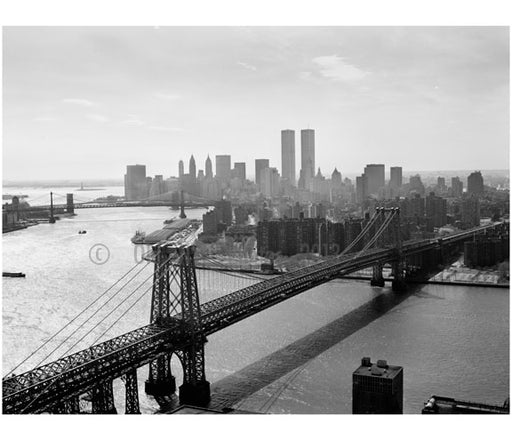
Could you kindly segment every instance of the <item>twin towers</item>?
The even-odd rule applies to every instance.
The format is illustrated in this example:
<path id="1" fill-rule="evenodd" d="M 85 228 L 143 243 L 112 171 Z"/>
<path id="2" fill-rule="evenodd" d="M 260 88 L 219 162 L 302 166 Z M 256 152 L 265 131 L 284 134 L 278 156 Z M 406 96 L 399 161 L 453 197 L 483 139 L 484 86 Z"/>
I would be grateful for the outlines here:
<path id="1" fill-rule="evenodd" d="M 312 180 L 315 175 L 315 130 L 309 129 L 301 129 L 301 165 L 298 183 L 298 187 L 302 189 L 307 189 L 310 187 Z M 295 131 L 290 129 L 281 130 L 282 177 L 282 178 L 288 180 L 288 182 L 295 186 L 296 182 L 295 142 Z"/>

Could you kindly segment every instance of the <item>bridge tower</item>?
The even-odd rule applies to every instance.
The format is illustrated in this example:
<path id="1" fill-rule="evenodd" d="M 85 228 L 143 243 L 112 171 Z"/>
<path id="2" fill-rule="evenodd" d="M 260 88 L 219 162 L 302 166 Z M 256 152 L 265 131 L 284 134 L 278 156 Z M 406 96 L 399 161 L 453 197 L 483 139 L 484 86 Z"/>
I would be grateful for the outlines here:
<path id="1" fill-rule="evenodd" d="M 186 349 L 176 353 L 183 365 L 183 384 L 179 389 L 180 402 L 189 404 L 206 405 L 210 399 L 210 383 L 205 379 L 204 356 L 204 346 L 206 339 L 203 334 L 194 258 L 194 247 L 175 247 L 169 244 L 164 243 L 153 247 L 155 254 L 155 265 L 151 314 L 151 323 L 162 326 L 175 325 L 179 326 L 189 343 Z M 156 396 L 168 396 L 176 392 L 176 381 L 171 371 L 170 360 L 172 353 L 166 353 L 150 363 L 148 380 L 145 385 L 145 393 Z M 178 314 L 179 319 L 170 317 Z"/>
<path id="2" fill-rule="evenodd" d="M 373 266 L 372 271 L 372 278 L 370 284 L 374 286 L 384 287 L 385 283 L 383 276 L 383 262 L 378 262 Z M 385 209 L 380 207 L 375 208 L 376 214 L 375 223 L 372 230 L 370 232 L 371 236 L 373 236 L 379 231 L 383 224 L 385 220 Z M 379 236 L 376 241 L 375 247 L 381 247 L 385 241 Z"/>
<path id="3" fill-rule="evenodd" d="M 74 215 L 74 204 L 73 193 L 67 193 L 66 196 L 66 211 L 69 215 L 70 214 Z"/>
<path id="4" fill-rule="evenodd" d="M 53 192 L 50 192 L 50 212 L 49 223 L 55 223 L 56 221 L 54 215 L 53 198 Z"/>
<path id="5" fill-rule="evenodd" d="M 180 215 L 179 217 L 183 219 L 186 218 L 185 210 L 184 205 L 184 192 L 185 191 L 181 190 L 180 211 Z"/>
<path id="6" fill-rule="evenodd" d="M 396 259 L 392 263 L 392 271 L 393 277 L 392 286 L 392 290 L 397 292 L 404 291 L 407 289 L 404 277 L 405 271 L 405 260 L 402 254 L 402 238 L 401 233 L 400 210 L 397 206 L 394 213 L 393 219 L 390 225 L 391 229 L 391 235 L 396 251 Z"/>

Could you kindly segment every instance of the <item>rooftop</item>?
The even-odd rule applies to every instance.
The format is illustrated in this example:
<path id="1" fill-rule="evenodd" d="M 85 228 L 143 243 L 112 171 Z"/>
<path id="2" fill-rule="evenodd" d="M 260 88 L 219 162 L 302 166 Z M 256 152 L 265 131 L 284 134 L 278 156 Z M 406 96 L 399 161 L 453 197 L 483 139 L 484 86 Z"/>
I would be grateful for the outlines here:
<path id="1" fill-rule="evenodd" d="M 364 376 L 368 376 L 388 378 L 390 379 L 396 377 L 404 368 L 400 366 L 396 366 L 388 365 L 385 360 L 379 360 L 375 363 L 371 363 L 370 358 L 366 357 L 362 359 L 361 365 L 355 370 L 353 374 Z"/>

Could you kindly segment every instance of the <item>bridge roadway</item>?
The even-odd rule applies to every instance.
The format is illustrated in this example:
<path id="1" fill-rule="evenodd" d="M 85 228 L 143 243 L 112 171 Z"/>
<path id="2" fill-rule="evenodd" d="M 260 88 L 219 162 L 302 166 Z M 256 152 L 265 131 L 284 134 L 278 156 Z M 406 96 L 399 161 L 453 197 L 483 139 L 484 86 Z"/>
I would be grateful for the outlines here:
<path id="1" fill-rule="evenodd" d="M 181 207 L 181 203 L 169 202 L 128 202 L 106 203 L 95 203 L 91 202 L 87 203 L 74 203 L 74 209 L 85 209 L 108 208 L 146 207 L 169 207 L 178 209 Z M 185 202 L 184 207 L 189 209 L 198 208 L 207 208 L 213 206 L 214 202 L 204 201 L 206 202 Z M 29 208 L 23 210 L 29 212 L 36 211 L 45 211 L 50 210 L 50 205 L 42 205 L 38 206 L 32 206 Z M 67 209 L 67 204 L 53 204 L 53 209 L 58 210 Z"/>
<path id="2" fill-rule="evenodd" d="M 94 387 L 97 383 L 119 377 L 133 369 L 144 365 L 163 354 L 183 349 L 189 344 L 187 334 L 179 323 L 178 314 L 163 326 L 152 324 L 127 333 L 71 355 L 21 374 L 3 380 L 3 413 L 27 413 L 42 412 L 65 399 L 85 393 Z M 346 274 L 382 262 L 394 260 L 398 255 L 396 249 L 384 248 L 334 257 L 326 261 L 257 283 L 248 287 L 203 304 L 201 308 L 203 332 L 207 336 L 271 306 L 328 281 L 340 274 Z M 470 237 L 497 225 L 489 225 L 438 239 L 405 242 L 402 247 L 402 256 L 407 256 Z"/>

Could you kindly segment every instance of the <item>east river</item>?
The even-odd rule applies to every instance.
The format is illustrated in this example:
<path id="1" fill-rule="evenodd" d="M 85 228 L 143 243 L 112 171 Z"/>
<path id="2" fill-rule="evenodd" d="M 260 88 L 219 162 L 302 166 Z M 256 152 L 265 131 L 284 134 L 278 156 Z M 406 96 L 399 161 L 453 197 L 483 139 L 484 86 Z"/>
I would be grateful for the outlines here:
<path id="1" fill-rule="evenodd" d="M 386 288 L 371 287 L 367 282 L 336 280 L 299 295 L 210 336 L 206 345 L 206 373 L 214 392 L 224 394 L 232 407 L 248 411 L 274 413 L 351 413 L 352 375 L 364 355 L 404 367 L 404 413 L 420 413 L 424 401 L 434 394 L 462 399 L 501 404 L 509 395 L 509 293 L 508 289 L 432 285 L 416 286 L 400 298 Z M 137 229 L 150 232 L 161 227 L 163 221 L 177 215 L 177 211 L 156 207 L 152 208 L 113 208 L 76 210 L 78 216 L 62 219 L 55 224 L 43 224 L 3 235 L 3 271 L 24 272 L 27 278 L 3 278 L 3 374 L 7 373 L 128 271 L 140 260 L 141 249 L 129 241 Z M 114 336 L 147 324 L 149 320 L 151 290 L 104 336 Z M 198 273 L 201 300 L 206 301 L 224 294 L 244 281 L 236 279 L 230 285 L 228 275 Z M 144 394 L 144 385 L 148 366 L 138 369 L 141 412 L 154 413 L 159 408 L 154 399 Z M 86 348 L 118 316 L 114 314 L 72 349 Z M 15 372 L 21 372 L 34 366 L 53 350 L 55 343 L 46 346 Z M 124 392 L 121 380 L 115 380 L 115 395 L 118 412 L 124 412 Z M 141 292 L 150 287 L 152 266 L 139 263 L 140 279 L 149 278 Z M 296 348 L 304 344 L 306 354 L 302 359 L 290 361 L 290 343 Z M 171 363 L 180 386 L 182 374 L 175 359 Z M 205 210 L 188 210 L 188 218 L 199 218 Z M 47 357 L 47 362 L 65 353 L 64 347 Z M 213 290 L 207 288 L 207 282 L 224 287 Z M 74 323 L 67 334 L 58 335 L 61 342 L 75 327 Z M 70 338 L 67 348 L 77 339 Z M 97 244 L 105 246 L 97 253 Z M 98 313 L 96 322 L 104 315 Z"/>

